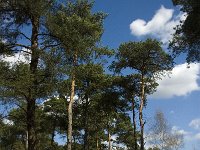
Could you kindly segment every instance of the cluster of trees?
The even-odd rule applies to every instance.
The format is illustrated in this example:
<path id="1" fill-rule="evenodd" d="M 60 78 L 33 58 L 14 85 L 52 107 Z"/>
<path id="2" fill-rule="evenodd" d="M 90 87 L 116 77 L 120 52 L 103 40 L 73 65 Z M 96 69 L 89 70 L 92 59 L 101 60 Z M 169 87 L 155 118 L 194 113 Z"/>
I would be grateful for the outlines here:
<path id="1" fill-rule="evenodd" d="M 0 134 L 0 149 L 5 150 L 60 150 L 64 149 L 71 150 L 77 150 L 81 149 L 86 150 L 117 149 L 144 150 L 145 148 L 143 109 L 147 106 L 147 95 L 152 94 L 158 85 L 156 82 L 167 70 L 171 70 L 173 66 L 173 58 L 163 50 L 160 43 L 153 39 L 147 39 L 146 41 L 122 43 L 116 51 L 111 50 L 101 45 L 101 37 L 103 33 L 103 24 L 106 14 L 100 12 L 92 13 L 93 2 L 86 0 L 69 1 L 65 2 L 52 0 L 0 0 L 0 52 L 1 58 L 12 55 L 19 54 L 23 55 L 25 60 L 20 60 L 14 63 L 10 63 L 1 59 L 0 64 L 0 99 L 1 103 Z M 113 74 L 106 74 L 105 67 L 106 59 L 114 54 L 115 59 L 109 67 Z M 61 135 L 67 138 L 65 145 L 58 145 L 55 139 L 56 135 Z M 188 33 L 182 26 L 178 26 L 176 34 L 185 38 Z M 175 37 L 170 46 L 177 50 L 178 44 L 180 45 L 179 52 L 183 45 L 174 42 L 178 36 L 173 36 Z M 175 4 L 184 4 L 183 10 L 187 12 L 186 6 L 191 4 L 177 1 Z M 193 42 L 192 49 L 198 40 Z M 124 69 L 129 73 L 123 74 Z M 9 106 L 6 112 L 2 111 Z M 130 118 L 130 110 L 132 113 L 132 118 Z M 139 121 L 139 127 L 136 125 Z"/>

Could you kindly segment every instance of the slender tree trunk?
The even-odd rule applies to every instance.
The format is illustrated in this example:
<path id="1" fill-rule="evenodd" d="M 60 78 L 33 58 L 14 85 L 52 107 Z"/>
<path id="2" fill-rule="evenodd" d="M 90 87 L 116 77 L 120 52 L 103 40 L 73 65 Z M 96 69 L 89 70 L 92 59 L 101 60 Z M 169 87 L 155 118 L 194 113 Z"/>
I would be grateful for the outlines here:
<path id="1" fill-rule="evenodd" d="M 31 46 L 31 61 L 30 65 L 31 77 L 32 86 L 33 87 L 29 88 L 29 95 L 27 98 L 27 123 L 28 141 L 28 150 L 36 150 L 36 140 L 35 121 L 35 113 L 36 103 L 35 105 L 36 100 L 35 95 L 37 92 L 37 84 L 38 86 L 36 74 L 37 74 L 37 69 L 39 58 L 38 45 L 38 41 L 39 23 L 39 18 L 37 17 L 32 17 L 31 19 L 32 27 Z"/>
<path id="2" fill-rule="evenodd" d="M 144 129 L 143 114 L 143 110 L 144 102 L 145 94 L 144 87 L 145 89 L 144 84 L 144 76 L 142 73 L 141 80 L 141 93 L 140 104 L 139 113 L 140 127 L 140 150 L 144 150 Z"/>
<path id="3" fill-rule="evenodd" d="M 51 145 L 53 148 L 55 134 L 56 124 L 56 120 L 55 122 L 54 120 L 53 125 L 51 136 Z M 57 117 L 57 116 L 56 115 L 56 117 Z"/>
<path id="4" fill-rule="evenodd" d="M 51 145 L 53 148 L 55 134 L 55 131 L 52 131 L 51 140 Z"/>
<path id="5" fill-rule="evenodd" d="M 27 123 L 28 139 L 28 150 L 36 150 L 35 148 L 36 144 L 36 140 L 35 125 L 35 101 L 34 99 L 30 99 L 29 101 L 28 99 L 27 108 Z"/>
<path id="6" fill-rule="evenodd" d="M 85 134 L 84 135 L 84 150 L 89 150 L 88 135 L 88 107 L 89 103 L 88 98 L 86 95 L 86 100 L 84 114 L 85 117 L 84 118 Z M 89 87 L 89 84 L 88 85 Z"/>
<path id="7" fill-rule="evenodd" d="M 133 119 L 132 117 L 133 121 L 133 129 L 134 143 L 134 150 L 137 150 L 137 142 L 136 129 L 136 120 L 135 107 L 135 101 L 133 97 L 132 103 L 132 107 Z"/>
<path id="8" fill-rule="evenodd" d="M 77 137 L 73 136 L 73 143 L 77 143 L 76 142 L 76 138 Z M 76 150 L 76 144 L 75 144 L 71 147 Z"/>
<path id="9" fill-rule="evenodd" d="M 110 130 L 108 130 L 108 144 L 109 150 L 112 150 L 111 137 Z"/>
<path id="10" fill-rule="evenodd" d="M 70 101 L 68 107 L 68 139 L 67 150 L 71 150 L 72 148 L 72 120 L 73 114 L 72 110 L 74 101 L 75 89 L 75 70 L 74 70 L 72 72 L 71 90 Z M 76 69 L 75 68 L 77 61 L 77 55 L 75 52 L 74 56 L 73 65 L 73 69 Z"/>
<path id="11" fill-rule="evenodd" d="M 98 133 L 96 136 L 96 150 L 99 150 L 99 144 Z"/>
<path id="12" fill-rule="evenodd" d="M 28 131 L 26 131 L 26 140 L 25 145 L 25 149 L 28 150 Z"/>

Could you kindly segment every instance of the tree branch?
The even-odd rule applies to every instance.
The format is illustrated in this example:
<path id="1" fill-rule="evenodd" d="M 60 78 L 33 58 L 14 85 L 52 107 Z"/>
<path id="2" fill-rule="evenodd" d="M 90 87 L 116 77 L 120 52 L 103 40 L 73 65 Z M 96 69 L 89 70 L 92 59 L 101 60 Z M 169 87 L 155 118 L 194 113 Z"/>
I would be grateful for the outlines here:
<path id="1" fill-rule="evenodd" d="M 22 32 L 18 33 L 22 35 L 28 40 L 31 41 L 31 39 L 23 33 Z"/>

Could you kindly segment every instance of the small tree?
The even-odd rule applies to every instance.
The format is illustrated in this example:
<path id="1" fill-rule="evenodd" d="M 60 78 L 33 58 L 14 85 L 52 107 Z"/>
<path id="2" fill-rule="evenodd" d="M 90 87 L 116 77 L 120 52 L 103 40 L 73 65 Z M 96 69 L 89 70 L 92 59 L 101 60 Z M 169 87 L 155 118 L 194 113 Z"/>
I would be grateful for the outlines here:
<path id="1" fill-rule="evenodd" d="M 173 131 L 170 127 L 170 126 L 167 121 L 162 111 L 157 111 L 154 117 L 154 121 L 152 125 L 151 126 L 149 136 L 150 143 L 154 145 L 154 148 L 158 148 L 161 150 L 173 150 L 173 149 L 177 150 L 183 146 L 183 135 L 180 133 L 176 131 Z"/>

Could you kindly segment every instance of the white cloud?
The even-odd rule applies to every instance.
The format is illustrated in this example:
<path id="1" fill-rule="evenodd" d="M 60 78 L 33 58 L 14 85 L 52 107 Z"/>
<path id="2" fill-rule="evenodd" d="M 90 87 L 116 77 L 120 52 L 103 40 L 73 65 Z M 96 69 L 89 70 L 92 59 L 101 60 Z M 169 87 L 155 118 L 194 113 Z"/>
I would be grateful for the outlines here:
<path id="1" fill-rule="evenodd" d="M 200 140 L 200 133 L 195 133 L 197 134 L 192 133 L 188 133 L 190 134 L 183 136 L 185 137 L 185 141 L 195 141 L 198 140 L 196 141 Z"/>
<path id="2" fill-rule="evenodd" d="M 180 127 L 174 126 L 172 128 L 172 133 L 176 133 L 180 134 L 184 136 L 186 136 L 190 134 L 191 133 L 184 130 L 179 128 Z"/>
<path id="3" fill-rule="evenodd" d="M 158 80 L 159 85 L 156 92 L 150 97 L 152 98 L 156 98 L 156 99 L 160 98 L 164 99 L 169 98 L 171 98 L 175 96 L 185 96 L 189 94 L 194 91 L 200 90 L 200 86 L 198 84 L 199 75 L 200 69 L 200 65 L 198 62 L 197 64 L 193 63 L 188 67 L 189 66 L 185 63 L 183 64 L 181 64 L 174 67 L 170 75 L 168 76 L 163 77 L 163 79 L 162 80 Z"/>
<path id="4" fill-rule="evenodd" d="M 15 64 L 16 63 L 22 62 L 25 63 L 30 63 L 30 53 L 29 55 L 30 51 L 29 50 L 23 49 L 23 51 L 21 52 L 16 53 L 11 56 L 8 56 L 4 55 L 6 56 L 2 56 L 1 55 L 0 60 L 5 61 L 11 64 L 11 66 Z"/>
<path id="5" fill-rule="evenodd" d="M 195 139 L 200 140 L 200 133 L 198 133 L 195 135 Z"/>
<path id="6" fill-rule="evenodd" d="M 183 135 L 184 137 L 185 142 L 192 141 L 197 141 L 195 140 L 199 141 L 200 139 L 200 133 L 194 133 L 186 131 L 182 129 L 179 128 L 181 127 L 173 126 L 172 129 L 172 133 L 177 133 Z"/>
<path id="7" fill-rule="evenodd" d="M 9 125 L 13 125 L 14 124 L 13 121 L 12 121 L 8 119 L 4 118 L 3 121 L 4 124 Z"/>
<path id="8" fill-rule="evenodd" d="M 172 9 L 168 9 L 163 6 L 160 6 L 162 7 L 158 10 L 157 10 L 155 14 L 149 22 L 148 20 L 148 22 L 142 19 L 138 19 L 133 21 L 130 25 L 130 29 L 132 34 L 139 37 L 140 36 L 142 36 L 149 35 L 159 39 L 160 40 L 165 44 L 169 42 L 169 40 L 171 40 L 173 32 L 174 34 L 174 30 L 173 28 L 180 23 L 180 20 L 185 20 L 186 16 L 185 14 L 181 13 L 177 15 L 174 15 L 174 10 Z"/>
<path id="9" fill-rule="evenodd" d="M 195 119 L 190 122 L 189 125 L 191 127 L 198 130 L 200 130 L 200 118 L 199 119 Z M 199 135 L 200 135 L 200 134 Z M 199 137 L 200 137 L 200 136 Z"/>
<path id="10" fill-rule="evenodd" d="M 127 150 L 127 146 L 123 145 L 125 144 L 117 143 L 117 141 L 118 135 L 114 134 L 116 135 L 112 135 L 111 138 L 112 139 L 111 142 L 111 146 L 113 150 L 116 150 L 120 148 L 123 148 L 123 150 Z M 100 143 L 107 145 L 108 147 L 109 143 L 108 141 L 104 141 Z"/>
<path id="11" fill-rule="evenodd" d="M 73 99 L 75 100 L 73 101 L 78 101 L 79 99 L 79 103 L 82 104 L 81 98 L 77 95 L 74 95 Z M 70 96 L 68 97 L 66 97 L 68 102 L 70 101 Z"/>

